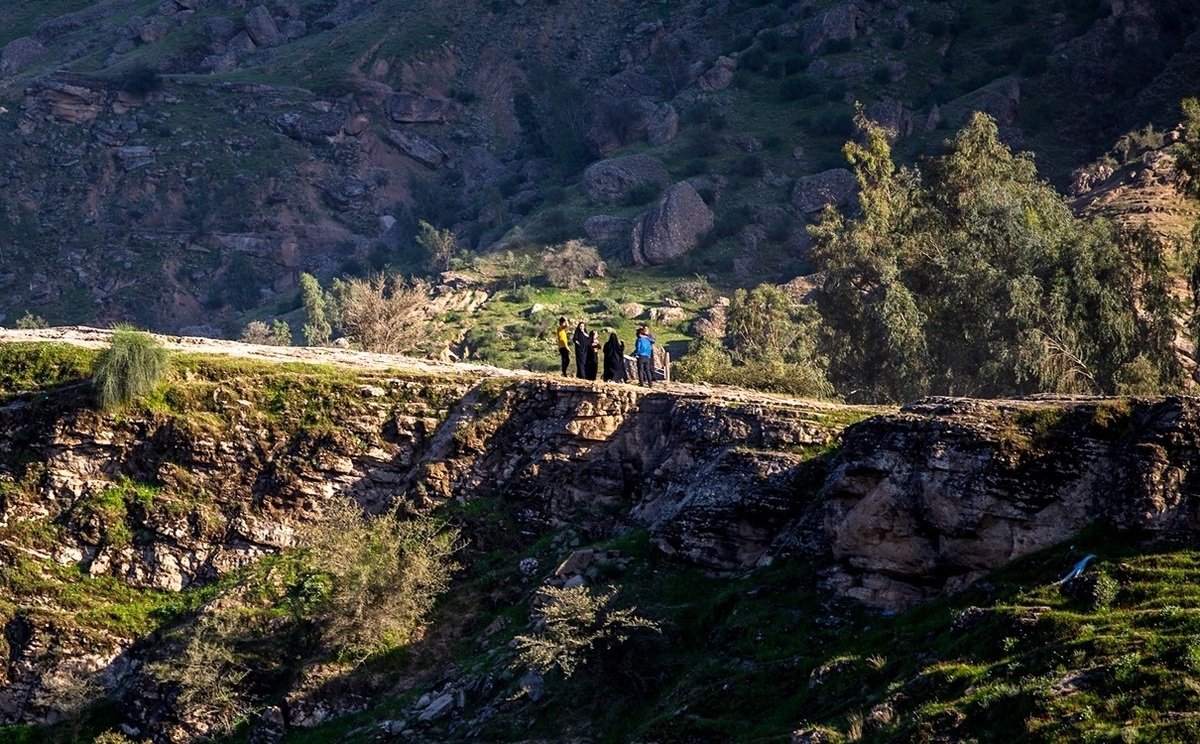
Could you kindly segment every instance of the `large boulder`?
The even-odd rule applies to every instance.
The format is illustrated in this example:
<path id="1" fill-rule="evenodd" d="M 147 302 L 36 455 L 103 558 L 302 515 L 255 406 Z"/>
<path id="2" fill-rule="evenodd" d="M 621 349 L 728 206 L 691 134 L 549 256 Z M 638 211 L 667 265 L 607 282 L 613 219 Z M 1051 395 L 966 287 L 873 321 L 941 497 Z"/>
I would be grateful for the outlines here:
<path id="1" fill-rule="evenodd" d="M 834 7 L 815 17 L 804 28 L 801 43 L 802 51 L 806 54 L 817 53 L 827 41 L 841 40 L 852 40 L 856 38 L 859 29 L 865 22 L 865 16 L 860 8 L 850 2 Z"/>
<path id="2" fill-rule="evenodd" d="M 448 154 L 435 143 L 423 137 L 406 131 L 393 128 L 388 131 L 387 140 L 404 154 L 431 169 L 440 168 L 449 158 Z"/>
<path id="3" fill-rule="evenodd" d="M 943 592 L 959 590 L 1011 560 L 1066 541 L 1091 524 L 1105 524 L 1145 536 L 1193 536 L 1197 527 L 1197 492 L 1189 474 L 1200 439 L 1200 405 L 1195 398 L 1177 397 L 1159 400 L 1112 401 L 1070 398 L 1006 401 L 929 398 L 905 406 L 900 412 L 868 419 L 847 429 L 819 498 L 825 505 L 824 524 L 838 571 L 828 577 L 831 588 L 884 610 L 901 610 Z M 1064 574 L 1042 575 L 1045 584 Z"/>
<path id="4" fill-rule="evenodd" d="M 385 103 L 385 112 L 391 120 L 400 123 L 446 123 L 451 119 L 456 111 L 456 105 L 447 99 L 423 96 L 409 91 L 398 91 L 389 96 Z"/>
<path id="5" fill-rule="evenodd" d="M 914 121 L 913 112 L 905 108 L 904 104 L 896 99 L 885 96 L 869 105 L 865 112 L 867 118 L 882 126 L 887 132 L 888 140 L 893 143 L 902 138 L 912 134 L 914 127 Z"/>
<path id="6" fill-rule="evenodd" d="M 295 140 L 320 144 L 341 133 L 346 118 L 344 112 L 335 111 L 311 115 L 287 112 L 270 117 L 271 124 L 278 132 Z"/>
<path id="7" fill-rule="evenodd" d="M 630 220 L 610 215 L 595 215 L 586 219 L 583 224 L 584 234 L 592 241 L 596 243 L 606 243 L 620 239 L 629 234 L 631 226 Z"/>
<path id="8" fill-rule="evenodd" d="M 631 232 L 631 253 L 633 262 L 638 265 L 663 265 L 679 258 L 696 248 L 700 241 L 712 228 L 714 221 L 713 213 L 692 186 L 686 182 L 681 182 L 672 187 L 655 205 L 652 209 L 635 220 Z"/>
<path id="9" fill-rule="evenodd" d="M 25 91 L 25 116 L 35 119 L 47 118 L 63 124 L 77 124 L 94 119 L 104 111 L 106 96 L 103 87 L 83 80 L 54 78 L 37 80 L 32 86 Z"/>
<path id="10" fill-rule="evenodd" d="M 942 118 L 954 129 L 961 128 L 975 111 L 980 111 L 992 117 L 1000 127 L 1005 127 L 1013 124 L 1017 118 L 1020 100 L 1020 82 L 1015 76 L 1006 76 L 942 105 L 940 111 Z"/>
<path id="11" fill-rule="evenodd" d="M 583 175 L 583 188 L 588 197 L 597 202 L 612 204 L 620 202 L 635 188 L 649 186 L 660 190 L 669 184 L 669 175 L 659 160 L 649 155 L 639 154 L 629 156 L 599 161 L 587 167 Z"/>
<path id="12" fill-rule="evenodd" d="M 656 147 L 669 143 L 677 137 L 679 129 L 679 117 L 674 107 L 669 104 L 661 104 L 648 119 L 646 125 L 646 137 L 649 144 Z"/>
<path id="13" fill-rule="evenodd" d="M 737 62 L 726 56 L 722 56 L 717 59 L 712 67 L 697 79 L 698 86 L 705 91 L 712 92 L 725 89 L 732 83 Z"/>
<path id="14" fill-rule="evenodd" d="M 245 30 L 256 46 L 265 48 L 277 46 L 285 42 L 285 37 L 279 29 L 267 8 L 263 5 L 258 5 L 246 13 L 244 20 Z"/>
<path id="15" fill-rule="evenodd" d="M 598 97 L 589 102 L 588 127 L 585 137 L 590 149 L 598 155 L 605 156 L 621 147 L 631 144 L 646 137 L 652 123 L 661 117 L 660 106 L 648 97 L 615 98 Z"/>
<path id="16" fill-rule="evenodd" d="M 469 192 L 474 192 L 480 189 L 498 182 L 509 176 L 510 172 L 499 159 L 486 148 L 478 145 L 468 148 L 461 158 L 461 166 L 464 188 Z"/>
<path id="17" fill-rule="evenodd" d="M 36 33 L 38 40 L 45 43 L 72 32 L 113 18 L 134 8 L 140 4 L 139 0 L 102 0 L 90 4 L 85 9 L 53 18 L 39 24 Z"/>
<path id="18" fill-rule="evenodd" d="M 857 191 L 857 182 L 853 173 L 846 169 L 838 168 L 797 179 L 792 189 L 791 204 L 805 213 L 813 213 L 821 211 L 826 205 L 833 205 L 840 208 L 848 206 L 852 203 Z"/>
<path id="19" fill-rule="evenodd" d="M 341 25 L 369 10 L 377 0 L 340 0 L 335 8 L 313 23 L 317 27 L 323 29 L 331 29 Z"/>
<path id="20" fill-rule="evenodd" d="M 42 59 L 47 53 L 46 47 L 33 38 L 23 37 L 14 40 L 5 45 L 0 52 L 0 77 L 11 76 L 27 68 Z"/>

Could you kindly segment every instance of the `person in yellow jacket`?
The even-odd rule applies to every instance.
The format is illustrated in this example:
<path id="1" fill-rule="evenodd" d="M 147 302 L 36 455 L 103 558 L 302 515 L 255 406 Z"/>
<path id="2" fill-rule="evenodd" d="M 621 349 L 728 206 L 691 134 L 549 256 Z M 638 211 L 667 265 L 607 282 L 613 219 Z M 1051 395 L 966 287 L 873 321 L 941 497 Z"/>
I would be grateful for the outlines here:
<path id="1" fill-rule="evenodd" d="M 570 361 L 569 342 L 567 327 L 567 319 L 561 316 L 558 320 L 558 326 L 556 334 L 561 361 L 561 374 L 566 377 Z"/>

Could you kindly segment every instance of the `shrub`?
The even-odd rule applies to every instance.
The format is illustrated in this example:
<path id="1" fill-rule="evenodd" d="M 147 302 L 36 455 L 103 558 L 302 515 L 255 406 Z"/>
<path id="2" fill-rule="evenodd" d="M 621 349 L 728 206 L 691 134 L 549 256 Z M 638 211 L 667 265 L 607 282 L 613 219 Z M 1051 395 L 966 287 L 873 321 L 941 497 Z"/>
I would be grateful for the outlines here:
<path id="1" fill-rule="evenodd" d="M 291 345 L 291 334 L 289 324 L 279 319 L 274 319 L 269 327 L 265 322 L 256 320 L 247 324 L 243 330 L 239 340 L 244 343 L 265 345 L 286 346 Z"/>
<path id="2" fill-rule="evenodd" d="M 40 316 L 35 315 L 28 311 L 22 317 L 17 320 L 16 325 L 17 329 L 26 330 L 48 328 L 47 322 Z"/>
<path id="3" fill-rule="evenodd" d="M 175 683 L 180 691 L 174 702 L 178 709 L 198 720 L 203 720 L 211 724 L 217 732 L 230 733 L 250 710 L 250 703 L 240 691 L 240 684 L 250 672 L 237 653 L 235 646 L 239 629 L 238 617 L 232 612 L 219 612 L 204 617 L 194 625 L 180 652 L 164 660 L 150 664 L 147 669 L 157 681 Z"/>
<path id="4" fill-rule="evenodd" d="M 797 101 L 822 92 L 822 87 L 816 80 L 805 74 L 801 74 L 786 79 L 779 85 L 779 96 L 782 101 Z"/>
<path id="5" fill-rule="evenodd" d="M 92 378 L 98 404 L 105 410 L 127 403 L 152 391 L 163 379 L 167 371 L 168 357 L 167 351 L 150 335 L 123 325 L 114 330 L 110 340 L 110 346 L 97 357 L 92 370 Z"/>
<path id="6" fill-rule="evenodd" d="M 570 588 L 545 588 L 541 591 L 549 597 L 549 602 L 540 610 L 544 623 L 542 631 L 535 636 L 516 636 L 517 650 L 515 664 L 540 671 L 548 671 L 557 667 L 568 679 L 579 666 L 593 660 L 599 655 L 628 641 L 632 632 L 639 630 L 661 631 L 658 624 L 636 614 L 636 608 L 616 609 L 613 604 L 619 590 L 611 588 L 595 595 L 585 586 Z"/>
<path id="7" fill-rule="evenodd" d="M 735 163 L 732 169 L 732 174 L 746 178 L 754 178 L 762 176 L 765 171 L 765 164 L 760 155 L 750 154 L 745 156 Z"/>
<path id="8" fill-rule="evenodd" d="M 425 338 L 425 318 L 430 292 L 429 284 L 418 280 L 408 284 L 403 278 L 389 274 L 375 274 L 364 279 L 354 278 L 335 281 L 333 293 L 337 297 L 341 327 L 345 334 L 358 342 L 364 350 L 381 353 L 402 353 L 411 349 Z"/>
<path id="9" fill-rule="evenodd" d="M 162 83 L 157 71 L 145 64 L 136 64 L 121 77 L 121 90 L 136 95 L 143 96 L 160 88 Z"/>
<path id="10" fill-rule="evenodd" d="M 548 281 L 552 286 L 569 289 L 578 286 L 584 277 L 603 277 L 607 268 L 605 262 L 601 260 L 595 248 L 587 245 L 578 240 L 571 240 L 564 244 L 556 251 L 546 254 L 542 259 L 542 265 Z"/>
<path id="11" fill-rule="evenodd" d="M 240 337 L 240 341 L 244 343 L 266 345 L 270 336 L 270 330 L 266 323 L 255 319 L 246 325 Z"/>
<path id="12" fill-rule="evenodd" d="M 372 517 L 365 515 L 356 503 L 347 499 L 332 504 L 323 521 L 305 530 L 301 544 L 308 549 L 315 576 L 325 576 L 328 580 L 310 582 L 319 596 L 316 615 L 324 644 L 340 656 L 362 660 L 375 653 L 407 643 L 414 637 L 438 596 L 445 590 L 456 567 L 452 560 L 459 533 L 445 529 L 429 518 L 402 520 L 393 513 Z"/>

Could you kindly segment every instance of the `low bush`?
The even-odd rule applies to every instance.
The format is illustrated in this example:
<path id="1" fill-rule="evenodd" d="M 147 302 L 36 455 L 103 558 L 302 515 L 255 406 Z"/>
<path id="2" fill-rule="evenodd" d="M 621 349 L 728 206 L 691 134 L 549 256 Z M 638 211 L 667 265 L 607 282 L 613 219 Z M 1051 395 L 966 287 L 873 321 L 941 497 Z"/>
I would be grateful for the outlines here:
<path id="1" fill-rule="evenodd" d="M 347 336 L 358 342 L 364 350 L 379 353 L 402 353 L 408 351 L 425 339 L 425 315 L 431 291 L 428 284 L 419 280 L 408 283 L 403 278 L 388 274 L 375 274 L 364 279 L 352 278 L 334 281 L 333 293 L 337 298 L 341 327 Z"/>
<path id="2" fill-rule="evenodd" d="M 417 633 L 437 597 L 446 589 L 455 567 L 452 558 L 458 539 L 458 532 L 444 529 L 431 519 L 402 519 L 391 513 L 374 517 L 366 516 L 357 504 L 347 499 L 332 506 L 323 521 L 308 529 L 301 542 L 309 550 L 314 576 L 328 579 L 308 582 L 319 589 L 316 617 L 325 646 L 340 656 L 359 660 L 406 643 Z"/>
<path id="3" fill-rule="evenodd" d="M 168 368 L 168 353 L 153 337 L 146 333 L 125 326 L 115 329 L 110 340 L 110 346 L 97 357 L 92 370 L 92 378 L 97 402 L 102 409 L 109 409 L 128 403 L 153 391 L 164 378 Z"/>
<path id="4" fill-rule="evenodd" d="M 618 590 L 614 588 L 595 594 L 586 586 L 569 588 L 546 588 L 541 591 L 548 597 L 548 603 L 541 609 L 542 631 L 536 635 L 516 637 L 517 665 L 544 672 L 557 669 L 569 678 L 579 666 L 601 657 L 604 653 L 628 641 L 633 631 L 644 630 L 662 632 L 658 624 L 636 614 L 636 608 L 618 609 L 614 606 Z"/>
<path id="5" fill-rule="evenodd" d="M 554 287 L 565 288 L 572 288 L 579 285 L 585 277 L 603 277 L 607 269 L 605 262 L 601 260 L 596 249 L 577 240 L 571 240 L 559 247 L 556 251 L 546 254 L 541 261 L 548 282 Z"/>

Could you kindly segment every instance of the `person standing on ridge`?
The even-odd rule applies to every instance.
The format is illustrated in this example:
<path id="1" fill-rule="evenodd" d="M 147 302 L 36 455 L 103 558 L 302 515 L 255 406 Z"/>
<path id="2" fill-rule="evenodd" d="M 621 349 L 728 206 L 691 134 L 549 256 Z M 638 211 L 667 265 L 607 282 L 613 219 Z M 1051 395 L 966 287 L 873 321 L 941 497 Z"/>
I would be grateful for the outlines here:
<path id="1" fill-rule="evenodd" d="M 643 385 L 647 387 L 652 387 L 653 377 L 653 339 L 646 326 L 641 326 L 637 331 L 634 353 L 636 360 L 639 386 Z"/>
<path id="2" fill-rule="evenodd" d="M 588 348 L 586 354 L 584 367 L 585 377 L 590 380 L 596 380 L 598 369 L 598 354 L 600 350 L 600 345 L 598 340 L 596 331 L 591 331 L 589 335 Z"/>
<path id="3" fill-rule="evenodd" d="M 624 360 L 625 348 L 615 332 L 612 332 L 603 348 L 603 372 L 602 379 L 606 381 L 625 382 L 625 371 Z"/>
<path id="4" fill-rule="evenodd" d="M 584 321 L 580 321 L 576 327 L 572 338 L 576 357 L 576 376 L 580 378 L 585 378 L 585 364 L 587 352 L 590 345 L 590 341 Z"/>
<path id="5" fill-rule="evenodd" d="M 565 317 L 560 316 L 556 333 L 557 342 L 560 356 L 561 366 L 561 374 L 565 376 L 567 375 L 570 359 L 569 345 L 567 329 L 567 321 Z"/>

